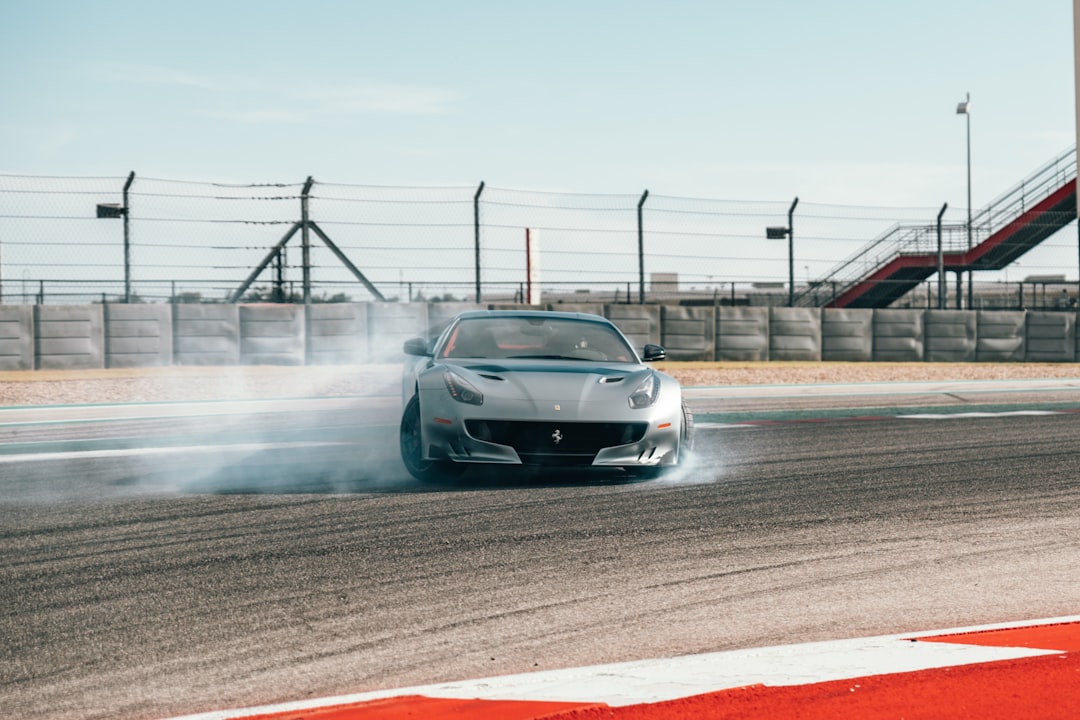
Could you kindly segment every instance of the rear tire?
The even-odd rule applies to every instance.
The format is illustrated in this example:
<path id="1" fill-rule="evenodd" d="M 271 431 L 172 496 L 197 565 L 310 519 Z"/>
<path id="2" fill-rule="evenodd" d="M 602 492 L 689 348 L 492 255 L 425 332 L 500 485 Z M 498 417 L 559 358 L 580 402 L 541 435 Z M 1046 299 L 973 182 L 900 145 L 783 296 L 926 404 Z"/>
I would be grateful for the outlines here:
<path id="1" fill-rule="evenodd" d="M 414 478 L 423 482 L 439 482 L 459 476 L 466 468 L 454 462 L 425 459 L 422 446 L 421 415 L 418 395 L 414 395 L 406 406 L 402 416 L 399 432 L 399 442 L 401 457 L 406 469 Z"/>

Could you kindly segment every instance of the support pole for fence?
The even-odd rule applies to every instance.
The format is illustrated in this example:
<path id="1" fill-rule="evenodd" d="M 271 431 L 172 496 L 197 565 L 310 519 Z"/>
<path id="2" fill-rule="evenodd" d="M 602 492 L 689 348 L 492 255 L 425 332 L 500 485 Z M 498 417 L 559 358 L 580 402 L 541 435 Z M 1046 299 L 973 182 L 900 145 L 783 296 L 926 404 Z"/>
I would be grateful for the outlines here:
<path id="1" fill-rule="evenodd" d="M 135 172 L 131 171 L 123 188 L 123 195 L 122 199 L 123 205 L 122 217 L 123 221 L 124 249 L 124 269 L 125 303 L 131 303 L 131 275 L 130 252 L 130 231 L 129 190 L 135 178 Z"/>
<path id="2" fill-rule="evenodd" d="M 637 205 L 638 252 L 639 260 L 639 304 L 645 304 L 644 265 L 643 217 L 643 206 L 649 194 L 649 190 L 645 189 Z"/>
<path id="3" fill-rule="evenodd" d="M 789 285 L 788 307 L 794 307 L 794 271 L 793 218 L 794 212 L 799 201 L 796 196 L 788 211 L 788 230 L 787 234 L 788 240 Z"/>
<path id="4" fill-rule="evenodd" d="M 303 301 L 305 305 L 311 305 L 311 282 L 310 233 L 314 232 L 338 259 L 377 300 L 385 302 L 385 298 L 379 291 L 349 259 L 345 254 L 315 222 L 310 219 L 308 201 L 314 178 L 308 177 L 301 194 L 301 220 L 295 223 L 291 227 L 255 268 L 235 292 L 230 295 L 229 302 L 236 303 L 269 264 L 276 261 L 277 265 L 276 293 L 279 301 L 287 301 L 293 294 L 293 287 L 291 281 L 288 293 L 284 293 L 284 262 L 283 255 L 286 244 L 299 230 L 302 238 Z"/>
<path id="5" fill-rule="evenodd" d="M 274 289 L 271 296 L 273 302 L 282 303 L 286 302 L 286 296 L 284 288 L 285 281 L 284 274 L 285 267 L 284 248 L 282 247 L 275 253 L 274 266 L 275 276 L 274 285 Z"/>
<path id="6" fill-rule="evenodd" d="M 249 288 L 263 271 L 275 258 L 289 240 L 303 225 L 302 221 L 293 224 L 285 234 L 248 276 L 240 286 L 228 299 L 228 303 L 236 303 Z"/>
<path id="7" fill-rule="evenodd" d="M 302 244 L 303 301 L 305 305 L 309 305 L 311 301 L 311 282 L 309 212 L 309 195 L 313 182 L 313 177 L 309 175 L 301 192 L 301 209 L 302 217 L 301 222 Z"/>
<path id="8" fill-rule="evenodd" d="M 942 234 L 942 218 L 948 206 L 946 201 L 943 205 L 937 217 L 936 225 L 937 247 L 938 298 L 938 309 L 946 309 L 946 297 L 947 291 L 944 264 L 944 260 Z"/>
<path id="9" fill-rule="evenodd" d="M 481 303 L 481 274 L 480 251 L 480 217 L 479 206 L 480 198 L 485 186 L 485 182 L 481 181 L 474 196 L 474 237 L 475 291 L 475 299 L 476 303 Z"/>
<path id="10" fill-rule="evenodd" d="M 320 238 L 339 260 L 365 287 L 378 301 L 385 301 L 385 297 L 381 293 L 366 277 L 349 259 L 320 227 L 313 221 L 309 221 L 308 225 Z"/>

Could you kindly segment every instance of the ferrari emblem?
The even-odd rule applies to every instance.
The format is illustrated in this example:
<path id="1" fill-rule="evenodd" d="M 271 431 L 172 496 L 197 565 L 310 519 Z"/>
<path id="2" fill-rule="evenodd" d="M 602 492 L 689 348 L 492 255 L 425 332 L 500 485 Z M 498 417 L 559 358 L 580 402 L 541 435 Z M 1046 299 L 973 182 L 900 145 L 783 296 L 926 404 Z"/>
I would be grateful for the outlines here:
<path id="1" fill-rule="evenodd" d="M 551 435 L 553 443 L 558 444 L 562 441 L 563 437 L 561 430 L 557 429 Z"/>
<path id="2" fill-rule="evenodd" d="M 561 411 L 561 405 L 559 404 L 554 404 L 553 409 L 554 407 L 554 411 Z"/>

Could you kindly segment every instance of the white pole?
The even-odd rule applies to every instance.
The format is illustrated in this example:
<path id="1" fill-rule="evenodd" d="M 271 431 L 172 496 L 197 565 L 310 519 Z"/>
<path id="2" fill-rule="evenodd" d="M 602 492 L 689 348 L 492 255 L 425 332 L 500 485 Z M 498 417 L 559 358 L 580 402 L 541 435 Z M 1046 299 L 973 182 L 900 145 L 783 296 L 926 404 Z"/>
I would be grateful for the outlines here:
<path id="1" fill-rule="evenodd" d="M 541 296 L 538 239 L 535 232 L 526 227 L 526 291 L 524 300 L 526 304 L 537 305 L 541 304 Z"/>

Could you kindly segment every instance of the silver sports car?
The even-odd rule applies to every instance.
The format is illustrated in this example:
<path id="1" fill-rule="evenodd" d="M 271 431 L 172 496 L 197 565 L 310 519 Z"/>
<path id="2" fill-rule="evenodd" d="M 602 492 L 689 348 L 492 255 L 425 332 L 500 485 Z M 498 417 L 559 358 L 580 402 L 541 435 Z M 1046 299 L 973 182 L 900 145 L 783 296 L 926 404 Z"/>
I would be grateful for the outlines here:
<path id="1" fill-rule="evenodd" d="M 653 478 L 683 462 L 692 446 L 693 424 L 677 380 L 643 363 L 665 359 L 663 347 L 645 344 L 642 359 L 615 325 L 603 317 L 591 314 L 517 310 L 513 311 L 472 311 L 459 314 L 434 341 L 416 338 L 403 344 L 407 360 L 403 380 L 403 413 L 400 428 L 400 445 L 403 462 L 412 476 L 425 481 L 455 476 L 471 464 L 529 465 L 621 469 L 633 475 Z"/>

